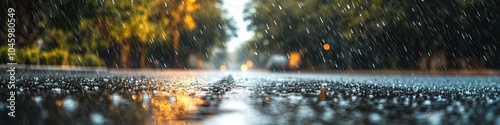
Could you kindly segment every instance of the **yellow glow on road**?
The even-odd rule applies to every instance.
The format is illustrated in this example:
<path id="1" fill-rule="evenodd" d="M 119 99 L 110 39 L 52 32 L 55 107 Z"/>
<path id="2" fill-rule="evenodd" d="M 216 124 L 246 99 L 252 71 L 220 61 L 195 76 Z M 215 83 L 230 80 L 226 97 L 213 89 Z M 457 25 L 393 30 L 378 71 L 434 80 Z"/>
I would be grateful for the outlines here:
<path id="1" fill-rule="evenodd" d="M 240 65 L 242 66 L 240 67 L 242 71 L 247 71 L 248 69 L 247 65 L 246 64 L 242 64 L 244 65 Z"/>
<path id="2" fill-rule="evenodd" d="M 136 100 L 137 98 L 137 96 L 135 95 L 133 95 L 131 96 L 132 100 Z"/>
<path id="3" fill-rule="evenodd" d="M 227 67 L 225 65 L 221 65 L 220 67 L 220 71 L 226 71 Z"/>
<path id="4" fill-rule="evenodd" d="M 165 123 L 177 124 L 181 124 L 185 122 L 184 120 L 179 120 L 179 118 L 185 118 L 190 115 L 194 112 L 198 110 L 198 106 L 204 103 L 200 97 L 194 97 L 188 92 L 184 90 L 175 90 L 175 95 L 171 93 L 161 93 L 154 95 L 151 99 L 152 113 L 154 120 L 156 124 Z"/>
<path id="5" fill-rule="evenodd" d="M 267 95 L 264 99 L 265 104 L 266 103 L 269 103 L 270 101 L 270 99 Z"/>
<path id="6" fill-rule="evenodd" d="M 62 106 L 62 101 L 60 100 L 56 100 L 56 102 L 55 102 L 57 106 Z"/>
<path id="7" fill-rule="evenodd" d="M 249 68 L 252 68 L 253 66 L 253 62 L 249 60 L 249 61 L 246 62 L 246 66 Z"/>
<path id="8" fill-rule="evenodd" d="M 330 45 L 327 43 L 326 42 L 323 46 L 324 50 L 328 51 L 329 49 L 330 51 Z"/>

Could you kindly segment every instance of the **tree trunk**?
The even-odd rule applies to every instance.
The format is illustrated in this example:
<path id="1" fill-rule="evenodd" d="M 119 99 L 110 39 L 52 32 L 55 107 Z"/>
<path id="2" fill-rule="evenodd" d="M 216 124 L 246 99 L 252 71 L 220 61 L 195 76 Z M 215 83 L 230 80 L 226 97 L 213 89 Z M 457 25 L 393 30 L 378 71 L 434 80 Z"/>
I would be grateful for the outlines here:
<path id="1" fill-rule="evenodd" d="M 352 70 L 353 69 L 353 65 L 352 52 L 353 51 L 349 50 L 348 55 L 348 64 L 347 68 L 348 70 Z"/>
<path id="2" fill-rule="evenodd" d="M 175 29 L 175 31 L 173 33 L 173 39 L 174 49 L 177 50 L 179 45 L 180 34 L 179 33 L 177 29 Z"/>
<path id="3" fill-rule="evenodd" d="M 144 48 L 141 48 L 143 49 L 139 49 L 141 50 L 140 63 L 140 67 L 142 68 L 146 68 L 146 52 Z"/>
<path id="4" fill-rule="evenodd" d="M 399 69 L 398 66 L 398 61 L 397 57 L 392 56 L 390 60 L 391 65 L 391 69 L 395 70 Z"/>
<path id="5" fill-rule="evenodd" d="M 178 51 L 179 42 L 180 38 L 179 30 L 178 29 L 174 29 L 176 30 L 173 33 L 173 39 L 174 49 L 175 55 L 172 56 L 174 56 L 173 60 L 174 58 L 174 65 L 175 67 L 179 67 L 181 66 L 179 62 Z"/>
<path id="6" fill-rule="evenodd" d="M 125 41 L 122 45 L 122 47 L 120 57 L 121 57 L 120 60 L 120 66 L 118 67 L 126 68 L 130 68 L 130 63 L 131 61 L 129 59 L 130 49 L 131 51 L 130 43 L 126 42 Z"/>

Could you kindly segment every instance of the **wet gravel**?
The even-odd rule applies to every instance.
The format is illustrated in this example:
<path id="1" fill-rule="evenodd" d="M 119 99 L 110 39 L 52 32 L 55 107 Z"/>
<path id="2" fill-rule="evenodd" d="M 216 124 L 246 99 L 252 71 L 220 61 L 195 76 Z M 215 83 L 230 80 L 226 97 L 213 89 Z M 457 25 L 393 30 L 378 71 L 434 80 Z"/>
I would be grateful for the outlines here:
<path id="1" fill-rule="evenodd" d="M 496 76 L 452 75 L 412 75 L 372 74 L 368 75 L 358 74 L 271 73 L 259 72 L 254 73 L 206 72 L 122 72 L 100 73 L 74 73 L 70 74 L 42 73 L 18 76 L 16 95 L 16 118 L 11 118 L 6 114 L 11 110 L 6 107 L 9 90 L 6 83 L 0 86 L 0 114 L 0 124 L 121 124 L 305 124 L 500 124 L 500 77 Z M 7 77 L 1 76 L 0 82 L 7 83 Z"/>

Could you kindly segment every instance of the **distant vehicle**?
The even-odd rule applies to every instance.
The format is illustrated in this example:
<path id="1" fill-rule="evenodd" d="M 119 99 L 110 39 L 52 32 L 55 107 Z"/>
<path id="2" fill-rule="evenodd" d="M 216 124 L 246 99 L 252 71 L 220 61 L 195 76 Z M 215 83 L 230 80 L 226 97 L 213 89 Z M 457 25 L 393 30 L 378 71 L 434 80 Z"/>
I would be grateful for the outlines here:
<path id="1" fill-rule="evenodd" d="M 271 71 L 280 71 L 289 69 L 289 62 L 288 58 L 284 55 L 275 55 L 271 56 L 266 64 L 265 68 Z"/>

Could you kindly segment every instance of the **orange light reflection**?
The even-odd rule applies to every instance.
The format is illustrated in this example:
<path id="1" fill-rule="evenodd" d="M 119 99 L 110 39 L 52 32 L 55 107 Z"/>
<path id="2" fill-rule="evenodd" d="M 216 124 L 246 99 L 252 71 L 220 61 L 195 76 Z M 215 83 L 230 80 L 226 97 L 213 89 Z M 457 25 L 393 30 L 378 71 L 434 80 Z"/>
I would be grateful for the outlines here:
<path id="1" fill-rule="evenodd" d="M 194 95 L 192 89 L 188 89 L 192 86 L 190 84 L 196 81 L 195 79 L 191 79 L 186 79 L 181 82 L 169 83 L 169 87 L 156 94 L 152 94 L 151 91 L 146 93 L 142 93 L 138 96 L 141 97 L 149 95 L 151 98 L 151 104 L 148 106 L 142 105 L 142 107 L 150 107 L 154 120 L 154 124 L 185 124 L 188 122 L 183 119 L 189 119 L 194 112 L 198 110 L 199 106 L 205 102 L 201 98 Z"/>

